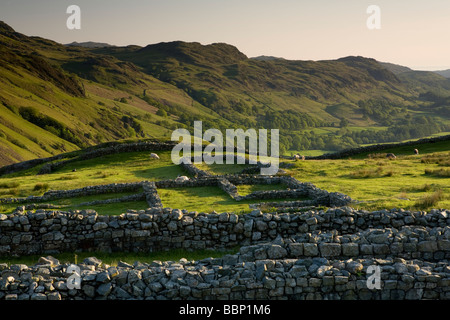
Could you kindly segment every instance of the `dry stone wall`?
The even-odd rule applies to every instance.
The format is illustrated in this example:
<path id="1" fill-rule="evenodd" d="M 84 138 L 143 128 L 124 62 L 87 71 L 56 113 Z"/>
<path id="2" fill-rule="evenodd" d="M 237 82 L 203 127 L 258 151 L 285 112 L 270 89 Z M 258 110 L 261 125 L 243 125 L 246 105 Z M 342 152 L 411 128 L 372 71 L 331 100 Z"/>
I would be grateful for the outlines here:
<path id="1" fill-rule="evenodd" d="M 61 213 L 39 212 L 32 215 L 18 213 L 9 219 L 1 218 L 2 237 L 13 236 L 12 243 L 20 247 L 22 240 L 27 247 L 39 240 L 30 238 L 38 227 L 41 243 L 47 243 L 49 251 L 57 249 L 56 244 L 71 239 L 69 230 L 78 229 L 79 234 L 104 244 L 106 234 L 111 233 L 110 243 L 126 242 L 126 238 L 137 240 L 130 251 L 145 243 L 145 239 L 158 234 L 165 244 L 193 248 L 194 243 L 222 247 L 231 242 L 233 233 L 245 243 L 238 253 L 195 261 L 182 260 L 178 261 L 128 264 L 120 262 L 117 266 L 109 266 L 94 258 L 88 258 L 79 264 L 81 283 L 79 289 L 68 289 L 67 282 L 69 265 L 63 264 L 51 257 L 43 258 L 34 266 L 0 264 L 0 299 L 14 300 L 105 299 L 123 300 L 132 299 L 252 299 L 298 299 L 302 300 L 391 299 L 407 300 L 430 299 L 450 299 L 450 231 L 447 210 L 438 210 L 428 213 L 397 210 L 369 212 L 357 211 L 350 208 L 339 208 L 321 212 L 312 211 L 302 214 L 264 214 L 257 212 L 242 216 L 226 214 L 198 215 L 184 214 L 179 210 L 166 210 L 127 214 L 121 217 L 107 219 L 90 212 L 67 215 Z M 380 267 L 380 285 L 377 289 L 368 286 L 370 265 Z M 200 238 L 189 242 L 187 234 L 199 232 Z M 60 224 L 61 230 L 50 230 Z M 99 246 L 105 250 L 112 247 Z M 63 226 L 67 227 L 63 236 Z"/>
<path id="2" fill-rule="evenodd" d="M 445 135 L 447 136 L 442 136 L 430 138 L 426 138 L 417 140 L 400 143 L 393 143 L 379 144 L 362 147 L 348 149 L 333 153 L 326 154 L 319 156 L 310 157 L 306 157 L 306 159 L 339 159 L 356 155 L 367 152 L 380 153 L 387 149 L 391 148 L 395 148 L 407 146 L 411 146 L 411 155 L 415 154 L 414 150 L 419 144 L 419 150 L 421 144 L 427 144 L 450 140 L 450 135 Z"/>
<path id="3" fill-rule="evenodd" d="M 256 210 L 249 214 L 239 215 L 233 213 L 209 214 L 166 208 L 154 208 L 137 212 L 133 211 L 117 216 L 102 216 L 91 210 L 64 212 L 40 209 L 35 212 L 27 212 L 20 208 L 11 215 L 0 215 L 0 255 L 21 255 L 54 253 L 79 250 L 124 251 L 155 251 L 173 248 L 198 249 L 212 248 L 218 249 L 250 244 L 262 241 L 270 241 L 278 237 L 287 238 L 294 238 L 297 242 L 308 243 L 307 247 L 326 256 L 329 249 L 333 256 L 357 256 L 363 254 L 385 256 L 393 253 L 400 254 L 404 258 L 448 259 L 450 247 L 449 211 L 445 210 L 428 213 L 404 211 L 382 211 L 368 212 L 355 210 L 348 207 L 298 213 L 262 213 Z M 325 243 L 333 243 L 330 247 Z"/>

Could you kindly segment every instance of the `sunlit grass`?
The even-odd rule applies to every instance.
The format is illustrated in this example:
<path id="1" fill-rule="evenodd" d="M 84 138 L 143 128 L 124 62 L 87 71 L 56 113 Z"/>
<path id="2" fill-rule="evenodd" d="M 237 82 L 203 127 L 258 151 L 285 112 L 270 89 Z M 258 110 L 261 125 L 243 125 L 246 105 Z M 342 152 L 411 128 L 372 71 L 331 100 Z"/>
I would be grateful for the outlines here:
<path id="1" fill-rule="evenodd" d="M 160 160 L 151 160 L 149 156 L 151 152 L 134 152 L 119 154 L 115 154 L 93 159 L 73 162 L 64 166 L 50 174 L 37 175 L 37 170 L 35 168 L 9 175 L 0 178 L 0 184 L 10 189 L 0 188 L 1 197 L 16 196 L 42 195 L 44 190 L 39 188 L 35 190 L 34 189 L 37 184 L 48 186 L 48 190 L 64 190 L 75 189 L 93 185 L 100 185 L 104 184 L 136 182 L 145 180 L 154 181 L 168 179 L 173 179 L 180 175 L 187 175 L 187 173 L 179 166 L 172 163 L 170 156 L 170 151 L 163 151 L 158 153 Z M 76 172 L 72 172 L 75 168 Z"/>
<path id="2" fill-rule="evenodd" d="M 423 186 L 429 185 L 436 189 L 442 190 L 442 195 L 439 201 L 434 202 L 433 206 L 444 208 L 450 207 L 450 186 L 448 178 L 424 174 L 425 170 L 435 168 L 437 164 L 422 163 L 420 157 L 406 156 L 391 160 L 352 159 L 342 160 L 315 160 L 296 162 L 294 168 L 286 170 L 299 180 L 313 183 L 318 187 L 333 192 L 341 192 L 348 195 L 356 201 L 352 206 L 368 209 L 397 208 L 416 208 L 416 202 L 428 194 L 429 188 Z"/>
<path id="3" fill-rule="evenodd" d="M 284 170 L 301 182 L 310 182 L 322 189 L 332 192 L 342 192 L 356 201 L 350 205 L 359 208 L 371 209 L 394 208 L 423 208 L 420 201 L 433 192 L 440 190 L 441 194 L 438 200 L 432 202 L 432 207 L 450 208 L 450 186 L 448 177 L 437 173 L 448 171 L 447 152 L 418 155 L 399 156 L 394 160 L 383 158 L 375 158 L 328 160 L 309 160 L 303 161 L 283 160 L 293 166 Z M 172 163 L 169 151 L 159 152 L 160 160 L 149 160 L 149 152 L 136 152 L 112 155 L 94 159 L 74 162 L 63 167 L 51 174 L 39 175 L 27 173 L 26 177 L 16 175 L 8 177 L 0 178 L 0 194 L 1 198 L 44 194 L 44 189 L 55 190 L 63 190 L 80 188 L 85 186 L 115 183 L 136 182 L 146 180 L 155 181 L 175 178 L 179 175 L 188 175 L 181 167 Z M 215 187 L 202 187 L 158 189 L 158 193 L 165 207 L 176 208 L 202 212 L 247 212 L 251 203 L 269 201 L 245 201 L 237 202 L 222 190 Z M 102 214 L 119 214 L 129 209 L 141 210 L 147 208 L 146 201 L 91 206 Z M 53 204 L 72 209 L 89 209 L 79 203 L 107 197 L 119 197 L 124 195 L 101 195 L 62 200 Z M 234 164 L 210 165 L 203 164 L 198 166 L 214 174 L 239 172 L 247 166 Z M 245 195 L 255 191 L 285 189 L 284 185 L 237 185 L 239 194 Z M 17 205 L 2 204 L 0 212 L 7 213 L 12 211 Z"/>

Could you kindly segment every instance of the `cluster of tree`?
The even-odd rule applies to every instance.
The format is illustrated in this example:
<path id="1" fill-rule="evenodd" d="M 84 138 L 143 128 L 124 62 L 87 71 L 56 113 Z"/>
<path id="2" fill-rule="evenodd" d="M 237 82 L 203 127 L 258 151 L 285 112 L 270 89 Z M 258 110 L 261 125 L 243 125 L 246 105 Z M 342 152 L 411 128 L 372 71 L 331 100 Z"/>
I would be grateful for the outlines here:
<path id="1" fill-rule="evenodd" d="M 440 105 L 443 104 L 448 103 L 450 97 L 449 97 L 444 93 L 439 90 L 432 90 L 434 91 L 429 91 L 419 94 L 419 99 L 426 101 L 433 102 L 436 104 Z"/>
<path id="2" fill-rule="evenodd" d="M 426 107 L 426 108 L 437 115 L 439 115 L 443 117 L 450 118 L 450 96 L 447 95 L 439 90 L 440 91 L 431 91 L 421 94 L 420 97 L 421 99 L 433 103 Z"/>
<path id="3" fill-rule="evenodd" d="M 278 111 L 274 111 L 268 110 L 263 114 L 259 114 L 257 117 L 257 122 L 260 127 L 271 129 L 282 129 L 287 131 L 294 130 L 300 130 L 317 127 L 329 126 L 330 124 L 323 121 L 319 120 L 312 116 L 305 113 L 300 113 L 294 110 Z"/>
<path id="4" fill-rule="evenodd" d="M 128 131 L 130 137 L 134 137 L 139 136 L 144 137 L 145 135 L 142 125 L 132 117 L 128 116 L 124 116 L 120 119 L 123 123 L 124 128 Z"/>
<path id="5" fill-rule="evenodd" d="M 408 114 L 406 107 L 395 104 L 388 100 L 382 99 L 370 99 L 365 101 L 359 101 L 358 104 L 364 116 L 372 119 L 378 122 L 383 125 L 388 126 L 392 125 L 395 119 Z"/>
<path id="6" fill-rule="evenodd" d="M 86 145 L 77 135 L 77 134 L 55 119 L 46 115 L 39 113 L 39 111 L 32 107 L 22 107 L 19 109 L 19 113 L 22 117 L 24 119 L 52 133 L 57 136 L 78 146 L 82 148 L 86 147 Z"/>
<path id="7" fill-rule="evenodd" d="M 358 131 L 360 132 L 353 131 L 349 131 L 341 137 L 348 137 L 358 144 L 384 143 L 387 142 L 399 142 L 404 140 L 420 138 L 441 132 L 450 130 L 450 126 L 436 122 L 429 117 L 423 116 L 419 116 L 412 119 L 407 119 L 402 123 L 398 123 L 389 127 L 387 130 L 380 131 L 368 130 Z"/>
<path id="8" fill-rule="evenodd" d="M 244 101 L 240 100 L 222 103 L 220 94 L 214 90 L 194 90 L 187 85 L 178 83 L 177 86 L 183 86 L 194 99 L 223 115 L 222 119 L 199 119 L 197 115 L 189 112 L 179 106 L 165 105 L 147 96 L 143 96 L 147 102 L 160 108 L 157 114 L 165 118 L 169 115 L 175 115 L 178 119 L 178 124 L 166 120 L 158 121 L 159 124 L 171 129 L 181 127 L 189 130 L 193 129 L 194 121 L 203 120 L 203 130 L 214 128 L 224 132 L 229 128 L 241 128 L 245 130 L 251 128 L 280 129 L 280 153 L 286 153 L 290 150 L 298 151 L 305 150 L 317 150 L 340 151 L 344 149 L 353 148 L 363 144 L 395 142 L 427 136 L 450 129 L 444 125 L 438 124 L 430 117 L 420 116 L 413 117 L 405 106 L 399 105 L 385 99 L 371 99 L 357 103 L 365 117 L 373 119 L 389 128 L 381 131 L 369 130 L 356 131 L 347 129 L 349 122 L 344 117 L 339 124 L 340 130 L 326 135 L 317 133 L 310 128 L 333 127 L 334 123 L 325 122 L 305 113 L 300 113 L 294 110 L 275 111 L 263 106 L 250 106 Z M 440 112 L 444 113 L 448 112 L 447 106 L 441 106 Z"/>
<path id="9" fill-rule="evenodd" d="M 280 153 L 285 153 L 289 150 L 299 151 L 304 150 L 321 150 L 338 151 L 359 146 L 350 136 L 340 136 L 336 134 L 318 134 L 313 131 L 305 131 L 307 130 L 299 132 L 287 132 L 280 137 Z"/>
<path id="10" fill-rule="evenodd" d="M 302 131 L 284 131 L 280 136 L 280 152 L 286 154 L 289 150 L 297 152 L 303 150 L 316 150 L 339 151 L 346 149 L 353 148 L 366 144 L 396 142 L 400 142 L 405 140 L 422 138 L 439 132 L 450 131 L 450 126 L 440 123 L 429 117 L 423 116 L 418 116 L 411 119 L 396 123 L 385 130 L 374 130 L 370 129 L 358 131 L 348 129 L 344 127 L 334 133 L 324 134 L 319 134 L 313 131 L 304 130 Z"/>

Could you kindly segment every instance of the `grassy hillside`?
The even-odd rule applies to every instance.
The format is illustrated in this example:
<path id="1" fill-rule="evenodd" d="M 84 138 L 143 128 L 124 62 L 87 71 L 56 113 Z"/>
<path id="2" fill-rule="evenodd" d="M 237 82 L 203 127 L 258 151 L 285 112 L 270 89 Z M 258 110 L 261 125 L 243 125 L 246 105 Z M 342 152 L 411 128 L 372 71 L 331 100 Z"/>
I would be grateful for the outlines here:
<path id="1" fill-rule="evenodd" d="M 307 113 L 322 121 L 339 122 L 341 116 L 330 114 L 324 110 L 325 106 L 346 102 L 352 104 L 372 96 L 375 91 L 400 103 L 405 103 L 404 97 L 396 94 L 396 90 L 401 92 L 404 88 L 396 77 L 373 60 L 355 57 L 334 61 L 292 61 L 281 59 L 261 60 L 249 59 L 234 47 L 226 44 L 215 44 L 204 46 L 197 43 L 174 42 L 151 45 L 146 47 L 104 48 L 94 50 L 94 52 L 108 54 L 143 67 L 145 71 L 162 80 L 177 85 L 203 104 L 216 111 L 224 117 L 234 120 L 248 120 L 254 122 L 267 112 L 293 110 L 300 113 Z"/>
<path id="2" fill-rule="evenodd" d="M 422 137 L 444 131 L 449 131 L 450 120 L 443 110 L 433 107 L 434 100 L 424 98 L 437 90 L 444 97 L 450 96 L 450 80 L 430 72 L 417 72 L 362 57 L 348 57 L 331 61 L 293 61 L 282 59 L 249 59 L 233 46 L 221 43 L 203 46 L 197 43 L 171 42 L 140 47 L 136 46 L 93 49 L 92 52 L 111 55 L 121 60 L 131 62 L 141 67 L 144 71 L 165 82 L 170 83 L 185 91 L 194 99 L 231 122 L 247 127 L 279 128 L 282 134 L 281 141 L 283 154 L 305 150 L 323 150 L 334 151 L 367 143 L 390 142 Z M 345 128 L 341 131 L 337 130 L 324 135 L 317 134 L 317 128 Z M 193 118 L 180 112 L 182 123 L 192 125 Z M 360 137 L 361 128 L 369 129 Z M 222 127 L 220 121 L 211 125 Z"/>
<path id="3" fill-rule="evenodd" d="M 350 57 L 329 61 L 294 61 L 277 58 L 263 59 L 249 59 L 235 47 L 222 43 L 208 45 L 180 42 L 161 43 L 144 47 L 134 46 L 116 47 L 76 44 L 67 46 L 39 37 L 29 37 L 16 32 L 9 26 L 0 21 L 0 165 L 67 152 L 104 142 L 132 138 L 168 139 L 175 128 L 192 128 L 194 120 L 203 120 L 203 129 L 212 128 L 271 128 L 280 129 L 281 153 L 287 155 L 298 152 L 312 154 L 334 151 L 365 144 L 405 140 L 450 131 L 449 104 L 450 80 L 433 73 L 421 73 L 379 63 L 375 60 L 361 57 Z"/>
<path id="4" fill-rule="evenodd" d="M 172 130 L 182 125 L 174 115 L 156 115 L 159 109 L 169 107 L 182 109 L 197 117 L 207 119 L 215 116 L 210 111 L 196 103 L 183 91 L 170 84 L 162 82 L 142 72 L 133 64 L 112 58 L 93 54 L 81 47 L 66 47 L 46 39 L 23 36 L 1 22 L 0 30 L 0 165 L 36 158 L 45 157 L 108 141 L 130 138 L 169 138 Z"/>

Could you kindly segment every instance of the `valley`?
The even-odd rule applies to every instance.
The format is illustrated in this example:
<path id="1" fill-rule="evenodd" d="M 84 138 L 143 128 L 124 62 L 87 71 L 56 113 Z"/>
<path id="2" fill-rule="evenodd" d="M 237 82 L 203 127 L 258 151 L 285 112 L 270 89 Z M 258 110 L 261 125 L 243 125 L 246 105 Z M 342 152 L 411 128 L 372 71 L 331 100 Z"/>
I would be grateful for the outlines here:
<path id="1" fill-rule="evenodd" d="M 304 61 L 265 56 L 249 58 L 234 46 L 224 43 L 164 42 L 142 46 L 113 46 L 100 42 L 61 44 L 45 38 L 23 35 L 0 20 L 0 300 L 257 300 L 280 299 L 307 300 L 449 300 L 450 204 L 450 80 L 447 72 L 416 71 L 406 67 L 359 56 L 349 56 L 334 60 Z M 258 163 L 249 162 L 249 143 L 224 153 L 243 162 L 193 161 L 200 151 L 219 156 L 206 142 L 210 141 L 209 128 L 228 133 L 249 130 L 279 130 L 280 150 L 279 167 L 270 175 L 262 174 L 267 154 L 260 155 Z M 174 163 L 172 153 L 183 148 L 172 136 L 175 132 L 192 151 L 191 141 L 199 142 L 190 161 Z M 379 286 L 372 288 L 368 280 L 377 275 Z"/>
<path id="2" fill-rule="evenodd" d="M 448 98 L 450 94 L 450 80 L 436 73 L 412 70 L 362 57 L 349 57 L 327 61 L 293 61 L 280 58 L 248 58 L 235 47 L 222 43 L 207 45 L 183 42 L 160 43 L 144 47 L 136 46 L 119 47 L 100 45 L 64 45 L 38 37 L 30 37 L 16 32 L 8 25 L 0 23 L 1 76 L 0 87 L 0 137 L 2 150 L 0 160 L 2 165 L 71 151 L 109 141 L 138 138 L 169 139 L 172 131 L 179 128 L 193 130 L 194 121 L 203 121 L 204 128 L 280 129 L 280 153 L 288 156 L 302 151 L 315 155 L 375 143 L 397 142 L 450 132 L 449 125 Z"/>

